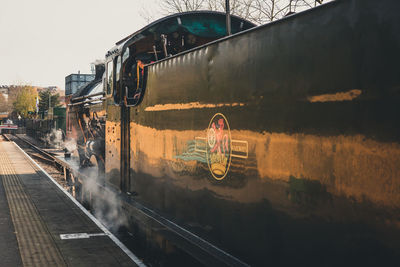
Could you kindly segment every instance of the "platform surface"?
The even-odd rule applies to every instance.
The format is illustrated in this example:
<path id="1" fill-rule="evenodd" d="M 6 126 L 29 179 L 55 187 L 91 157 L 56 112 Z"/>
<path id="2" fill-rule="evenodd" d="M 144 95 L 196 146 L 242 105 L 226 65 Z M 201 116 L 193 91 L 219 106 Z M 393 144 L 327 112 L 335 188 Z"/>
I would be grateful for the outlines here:
<path id="1" fill-rule="evenodd" d="M 0 141 L 0 266 L 136 266 L 129 256 L 58 187 L 12 142 Z"/>

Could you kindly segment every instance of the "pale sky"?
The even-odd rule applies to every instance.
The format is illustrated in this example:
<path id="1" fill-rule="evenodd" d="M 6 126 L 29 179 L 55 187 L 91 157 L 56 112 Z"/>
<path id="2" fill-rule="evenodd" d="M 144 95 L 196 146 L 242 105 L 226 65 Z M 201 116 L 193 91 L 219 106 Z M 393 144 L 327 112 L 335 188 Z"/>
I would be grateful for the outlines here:
<path id="1" fill-rule="evenodd" d="M 56 86 L 65 89 L 65 76 L 80 71 L 84 73 L 90 73 L 90 64 L 98 59 L 104 59 L 105 54 L 117 41 L 138 30 L 147 24 L 146 20 L 139 14 L 143 14 L 143 6 L 155 8 L 155 0 L 0 0 L 0 85 L 27 84 L 39 86 Z"/>

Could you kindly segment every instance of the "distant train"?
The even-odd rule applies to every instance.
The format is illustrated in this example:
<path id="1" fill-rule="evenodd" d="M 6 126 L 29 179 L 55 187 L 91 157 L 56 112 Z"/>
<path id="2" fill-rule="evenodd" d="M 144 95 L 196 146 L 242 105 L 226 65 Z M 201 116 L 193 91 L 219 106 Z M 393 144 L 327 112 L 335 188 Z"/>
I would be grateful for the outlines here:
<path id="1" fill-rule="evenodd" d="M 97 162 L 100 173 L 104 173 L 104 184 L 119 191 L 131 206 L 126 209 L 138 239 L 169 254 L 183 251 L 204 265 L 306 266 L 375 265 L 388 266 L 400 261 L 400 69 L 397 64 L 400 60 L 400 2 L 393 0 L 345 0 L 337 1 L 258 27 L 238 17 L 232 17 L 232 36 L 226 36 L 224 14 L 215 12 L 192 12 L 177 14 L 158 20 L 119 42 L 106 55 L 104 66 L 99 65 L 96 79 L 72 97 L 68 112 L 67 132 L 78 141 L 81 165 L 90 165 Z"/>

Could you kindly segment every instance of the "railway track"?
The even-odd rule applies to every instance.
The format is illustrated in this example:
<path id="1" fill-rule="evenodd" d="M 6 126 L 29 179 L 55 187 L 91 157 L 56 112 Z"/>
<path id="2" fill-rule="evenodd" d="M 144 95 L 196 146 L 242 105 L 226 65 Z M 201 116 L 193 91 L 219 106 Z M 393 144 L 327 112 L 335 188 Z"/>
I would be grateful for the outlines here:
<path id="1" fill-rule="evenodd" d="M 31 157 L 48 173 L 64 188 L 71 193 L 73 192 L 72 187 L 71 181 L 69 181 L 69 176 L 67 175 L 68 171 L 65 166 L 63 166 L 57 161 L 55 156 L 47 152 L 43 149 L 24 138 L 17 135 L 2 134 L 3 139 L 7 141 L 13 141 Z"/>
<path id="2" fill-rule="evenodd" d="M 84 190 L 80 189 L 86 179 L 90 179 L 86 174 L 81 172 L 75 168 L 69 166 L 54 155 L 39 147 L 39 146 L 20 136 L 3 134 L 3 139 L 14 142 L 19 146 L 30 156 L 49 174 L 91 213 L 96 216 L 95 208 L 93 208 L 93 202 L 97 202 L 92 197 L 91 192 L 89 201 L 84 195 Z M 151 210 L 133 200 L 129 195 L 122 194 L 115 191 L 111 188 L 105 187 L 101 184 L 97 183 L 99 192 L 104 192 L 106 196 L 112 196 L 127 204 L 139 214 L 141 218 L 151 222 L 152 227 L 170 232 L 182 246 L 186 246 L 193 250 L 201 250 L 217 257 L 225 256 L 225 252 L 214 248 L 207 242 L 170 221 Z M 140 257 L 149 261 L 146 264 L 157 266 L 166 256 L 159 252 L 146 252 L 146 248 L 140 246 L 137 242 L 136 237 L 130 232 L 131 230 L 124 226 L 116 228 L 109 225 L 108 230 L 114 234 L 127 248 Z M 196 260 L 186 254 L 180 254 L 181 259 L 174 259 L 174 262 L 179 262 L 178 266 L 185 262 L 190 262 L 192 266 L 203 266 Z M 106 209 L 114 209 L 117 207 L 108 205 L 105 201 Z M 107 226 L 107 223 L 96 217 L 101 221 Z"/>
<path id="3" fill-rule="evenodd" d="M 26 151 L 29 155 L 34 157 L 38 159 L 39 160 L 44 161 L 48 163 L 54 164 L 56 166 L 61 167 L 59 163 L 58 165 L 57 162 L 54 156 L 42 149 L 27 140 L 26 139 L 16 135 L 13 135 L 3 134 L 3 138 L 7 141 L 13 141 Z"/>
<path id="4" fill-rule="evenodd" d="M 23 137 L 16 135 L 2 134 L 3 138 L 7 141 L 13 141 L 31 157 L 66 190 L 90 211 L 91 211 L 91 199 L 88 204 L 82 190 L 81 190 L 84 180 L 90 179 L 88 175 L 84 173 L 82 173 L 80 169 L 75 168 L 69 163 L 58 158 L 54 155 Z M 100 183 L 96 183 L 100 190 L 104 190 L 104 188 Z M 71 161 L 72 165 L 73 161 Z"/>
<path id="5" fill-rule="evenodd" d="M 80 197 L 80 190 L 76 189 L 81 186 L 83 182 L 79 178 L 80 176 L 85 177 L 85 175 L 76 171 L 72 167 L 70 168 L 64 163 L 48 152 L 24 138 L 18 135 L 2 134 L 0 137 L 6 141 L 13 141 L 40 165 L 46 172 L 74 197 L 90 212 L 94 215 L 93 210 L 91 207 L 91 203 L 87 203 L 83 197 Z M 136 247 L 133 236 L 126 228 L 123 227 L 118 229 L 114 229 L 108 228 L 122 243 L 132 251 L 134 251 Z"/>

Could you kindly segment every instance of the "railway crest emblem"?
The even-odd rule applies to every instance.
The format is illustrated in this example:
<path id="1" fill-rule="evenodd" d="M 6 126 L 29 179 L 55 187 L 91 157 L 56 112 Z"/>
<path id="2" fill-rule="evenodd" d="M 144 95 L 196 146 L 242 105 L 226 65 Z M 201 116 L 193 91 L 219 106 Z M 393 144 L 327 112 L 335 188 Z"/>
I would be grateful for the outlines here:
<path id="1" fill-rule="evenodd" d="M 208 165 L 211 173 L 215 179 L 220 180 L 224 179 L 228 172 L 230 166 L 231 160 L 231 134 L 229 124 L 225 116 L 221 113 L 216 113 L 210 121 L 207 132 L 206 147 L 206 156 Z"/>

